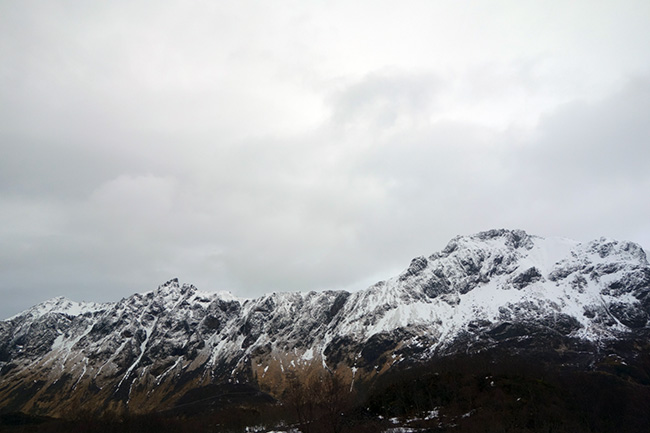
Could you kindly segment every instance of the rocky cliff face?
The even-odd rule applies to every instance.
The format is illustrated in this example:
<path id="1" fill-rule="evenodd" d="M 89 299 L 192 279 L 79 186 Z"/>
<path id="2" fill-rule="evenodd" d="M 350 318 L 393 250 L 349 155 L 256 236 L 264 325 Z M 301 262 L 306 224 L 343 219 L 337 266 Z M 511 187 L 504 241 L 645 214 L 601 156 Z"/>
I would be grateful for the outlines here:
<path id="1" fill-rule="evenodd" d="M 272 394 L 281 393 L 289 374 L 316 368 L 345 371 L 353 381 L 366 381 L 393 368 L 459 352 L 480 352 L 496 346 L 532 351 L 588 366 L 612 343 L 648 335 L 650 307 L 650 269 L 644 252 L 637 244 L 601 239 L 584 244 L 562 239 L 542 239 L 521 231 L 495 230 L 453 239 L 444 250 L 427 257 L 414 258 L 404 273 L 359 292 L 332 291 L 301 293 L 274 293 L 255 299 L 239 299 L 225 293 L 206 293 L 174 279 L 149 292 L 106 304 L 77 303 L 60 297 L 44 302 L 0 324 L 0 410 L 59 415 L 79 408 L 142 411 L 171 407 L 193 389 L 217 383 L 250 383 Z M 615 355 L 634 357 L 633 351 Z"/>

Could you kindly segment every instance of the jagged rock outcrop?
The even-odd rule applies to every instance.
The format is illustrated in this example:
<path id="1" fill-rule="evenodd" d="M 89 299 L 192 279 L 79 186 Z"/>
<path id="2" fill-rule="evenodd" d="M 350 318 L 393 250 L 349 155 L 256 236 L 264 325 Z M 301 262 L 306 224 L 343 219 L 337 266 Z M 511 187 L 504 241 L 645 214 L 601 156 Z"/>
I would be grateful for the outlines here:
<path id="1" fill-rule="evenodd" d="M 0 411 L 20 411 L 58 416 L 83 407 L 94 410 L 141 411 L 171 407 L 192 389 L 223 383 L 250 383 L 272 394 L 282 393 L 288 370 L 297 371 L 314 368 L 345 371 L 356 381 L 368 380 L 392 368 L 458 352 L 482 351 L 494 346 L 508 346 L 513 350 L 538 351 L 588 365 L 609 342 L 648 335 L 650 311 L 650 269 L 644 251 L 634 243 L 601 239 L 584 244 L 564 239 L 542 239 L 517 230 L 494 230 L 452 239 L 445 249 L 428 257 L 416 257 L 402 274 L 358 292 L 332 291 L 301 293 L 274 293 L 255 299 L 240 299 L 226 293 L 206 293 L 174 279 L 160 286 L 157 290 L 105 304 L 78 303 L 62 298 L 54 298 L 0 323 Z"/>

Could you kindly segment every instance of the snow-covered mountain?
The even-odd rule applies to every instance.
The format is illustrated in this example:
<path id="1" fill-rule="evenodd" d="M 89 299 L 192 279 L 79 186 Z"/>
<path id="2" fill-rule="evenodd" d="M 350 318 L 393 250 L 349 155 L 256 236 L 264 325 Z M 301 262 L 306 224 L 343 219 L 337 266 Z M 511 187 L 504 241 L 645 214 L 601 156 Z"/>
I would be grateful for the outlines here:
<path id="1" fill-rule="evenodd" d="M 80 303 L 61 298 L 54 298 L 0 323 L 0 410 L 61 415 L 80 408 L 141 411 L 171 407 L 192 389 L 223 382 L 250 383 L 274 395 L 282 391 L 287 376 L 319 367 L 346 372 L 352 380 L 365 381 L 392 368 L 458 352 L 476 352 L 499 346 L 548 348 L 558 353 L 575 351 L 592 358 L 606 343 L 649 332 L 650 268 L 643 250 L 634 243 L 602 239 L 583 244 L 565 239 L 544 239 L 516 230 L 494 230 L 452 239 L 445 249 L 428 257 L 416 257 L 402 274 L 358 292 L 335 291 L 269 294 L 256 299 L 239 299 L 227 293 L 206 293 L 174 279 L 147 293 L 134 295 L 115 303 Z"/>

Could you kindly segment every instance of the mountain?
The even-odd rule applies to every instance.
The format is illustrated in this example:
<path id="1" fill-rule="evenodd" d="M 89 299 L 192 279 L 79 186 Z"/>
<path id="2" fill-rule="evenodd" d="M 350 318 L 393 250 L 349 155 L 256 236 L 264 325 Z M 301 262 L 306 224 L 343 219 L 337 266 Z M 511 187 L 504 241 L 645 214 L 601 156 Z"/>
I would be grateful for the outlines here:
<path id="1" fill-rule="evenodd" d="M 390 372 L 457 354 L 491 353 L 495 349 L 534 357 L 537 362 L 552 362 L 589 369 L 601 365 L 633 365 L 640 344 L 647 344 L 650 333 L 650 266 L 640 245 L 603 238 L 587 243 L 533 236 L 519 230 L 494 230 L 452 239 L 445 249 L 428 257 L 416 257 L 402 274 L 357 292 L 333 291 L 298 293 L 273 293 L 254 299 L 241 299 L 226 293 L 207 293 L 174 279 L 147 293 L 133 295 L 114 303 L 80 303 L 61 298 L 51 299 L 0 323 L 0 413 L 21 412 L 37 415 L 64 416 L 78 410 L 147 412 L 173 408 L 201 399 L 202 391 L 216 386 L 235 387 L 249 399 L 263 401 L 281 396 L 290 384 L 290 378 L 317 369 L 339 372 L 350 380 L 350 387 L 366 383 Z"/>

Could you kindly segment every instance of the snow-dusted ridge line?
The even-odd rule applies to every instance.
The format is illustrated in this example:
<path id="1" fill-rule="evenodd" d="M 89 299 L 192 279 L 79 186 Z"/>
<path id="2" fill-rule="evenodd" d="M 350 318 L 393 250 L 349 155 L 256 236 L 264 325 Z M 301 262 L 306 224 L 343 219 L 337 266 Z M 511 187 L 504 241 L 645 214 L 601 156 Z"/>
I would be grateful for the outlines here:
<path id="1" fill-rule="evenodd" d="M 560 238 L 539 238 L 518 230 L 496 230 L 453 238 L 442 251 L 414 259 L 403 273 L 361 291 L 285 292 L 267 294 L 253 299 L 242 299 L 226 292 L 210 293 L 173 279 L 148 292 L 139 293 L 111 304 L 78 303 L 62 298 L 51 299 L 0 323 L 0 382 L 24 383 L 35 375 L 48 378 L 79 393 L 92 389 L 105 399 L 124 398 L 125 404 L 141 405 L 160 400 L 184 378 L 194 386 L 220 380 L 265 381 L 271 388 L 288 369 L 302 368 L 311 364 L 330 369 L 349 368 L 357 381 L 390 365 L 416 358 L 423 359 L 454 350 L 459 344 L 465 349 L 473 344 L 495 344 L 509 338 L 529 338 L 529 329 L 538 329 L 554 336 L 594 342 L 616 338 L 648 328 L 650 309 L 650 268 L 644 251 L 636 244 L 605 239 L 582 243 Z M 0 391 L 0 398 L 11 398 Z"/>
<path id="2" fill-rule="evenodd" d="M 109 308 L 115 304 L 111 302 L 104 303 L 88 302 L 80 302 L 71 300 L 63 296 L 59 296 L 47 300 L 30 308 L 27 310 L 12 316 L 3 321 L 11 321 L 23 315 L 30 315 L 35 318 L 40 317 L 49 313 L 56 313 L 65 314 L 71 316 L 76 316 L 99 311 Z"/>

